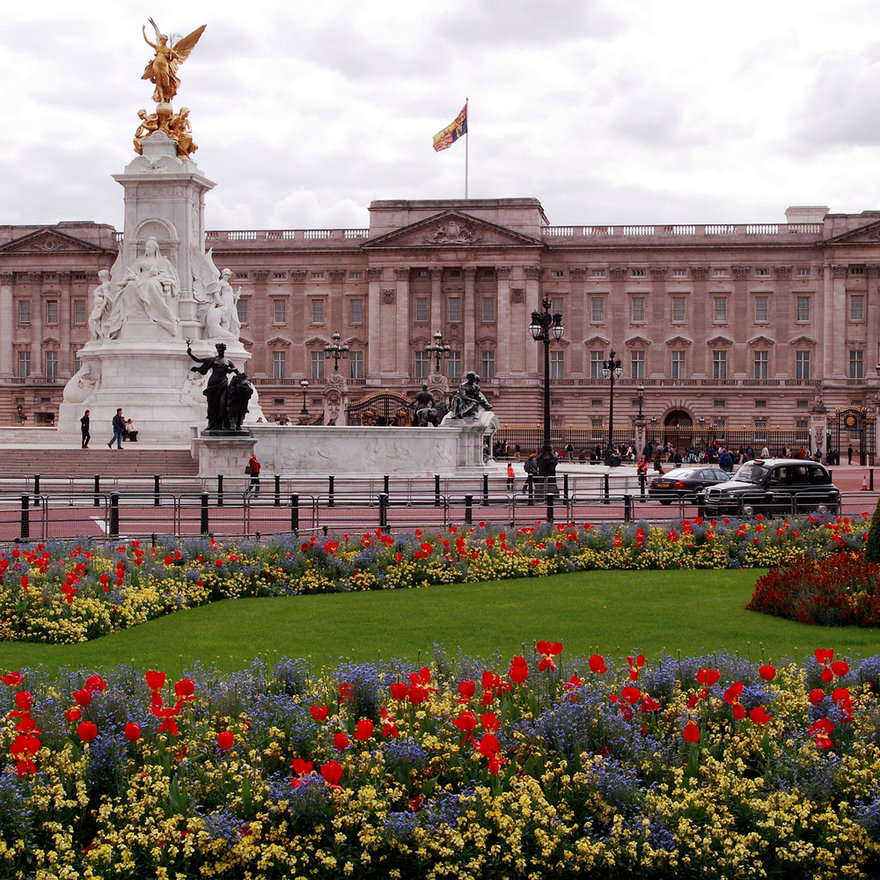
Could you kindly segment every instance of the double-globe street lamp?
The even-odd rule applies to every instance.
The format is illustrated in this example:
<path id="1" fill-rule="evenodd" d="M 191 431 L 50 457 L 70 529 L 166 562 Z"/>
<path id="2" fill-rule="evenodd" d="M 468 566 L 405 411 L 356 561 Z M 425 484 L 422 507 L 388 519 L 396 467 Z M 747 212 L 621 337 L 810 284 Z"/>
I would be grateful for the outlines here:
<path id="1" fill-rule="evenodd" d="M 529 328 L 532 338 L 544 345 L 543 422 L 543 446 L 536 458 L 538 473 L 547 494 L 557 494 L 555 479 L 557 459 L 552 450 L 550 430 L 550 368 L 549 347 L 552 340 L 558 341 L 562 339 L 564 332 L 561 312 L 551 313 L 551 301 L 545 297 L 542 302 L 543 312 L 533 311 Z"/>
<path id="2" fill-rule="evenodd" d="M 602 377 L 610 379 L 609 415 L 608 438 L 608 444 L 606 452 L 605 461 L 606 465 L 611 465 L 614 454 L 613 424 L 614 422 L 614 391 L 615 379 L 619 379 L 622 373 L 622 367 L 620 359 L 615 359 L 615 353 L 612 349 L 608 358 L 602 362 Z M 641 397 L 640 399 L 640 413 L 641 411 Z"/>
<path id="3" fill-rule="evenodd" d="M 302 408 L 300 414 L 300 423 L 305 424 L 309 417 L 309 410 L 308 412 L 306 397 L 309 386 L 309 382 L 304 379 L 300 381 L 303 399 Z"/>
<path id="4" fill-rule="evenodd" d="M 429 357 L 434 357 L 436 360 L 436 373 L 440 375 L 442 359 L 450 359 L 452 355 L 451 345 L 444 344 L 442 333 L 438 330 L 433 335 L 434 343 L 426 346 L 425 351 Z"/>
<path id="5" fill-rule="evenodd" d="M 325 359 L 334 358 L 334 372 L 338 372 L 338 365 L 340 358 L 345 359 L 349 357 L 349 346 L 340 344 L 341 335 L 338 331 L 332 334 L 332 343 L 324 346 Z"/>

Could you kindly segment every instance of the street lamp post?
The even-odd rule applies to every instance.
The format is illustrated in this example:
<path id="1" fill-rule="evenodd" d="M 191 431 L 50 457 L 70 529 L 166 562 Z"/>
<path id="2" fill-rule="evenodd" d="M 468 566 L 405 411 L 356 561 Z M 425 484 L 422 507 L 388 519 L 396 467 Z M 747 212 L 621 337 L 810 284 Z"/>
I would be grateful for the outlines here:
<path id="1" fill-rule="evenodd" d="M 309 382 L 304 379 L 300 381 L 303 399 L 302 408 L 300 414 L 300 422 L 305 423 L 309 417 L 309 413 L 307 407 L 306 397 L 309 386 Z"/>
<path id="2" fill-rule="evenodd" d="M 338 372 L 338 363 L 340 358 L 345 359 L 349 357 L 349 345 L 340 345 L 341 336 L 339 332 L 332 333 L 332 343 L 324 346 L 325 358 L 327 359 L 334 358 L 334 372 Z"/>
<path id="3" fill-rule="evenodd" d="M 608 446 L 605 459 L 606 465 L 610 465 L 613 453 L 614 444 L 613 439 L 614 401 L 614 389 L 615 379 L 620 377 L 622 373 L 622 368 L 620 359 L 615 359 L 615 353 L 612 349 L 608 358 L 602 362 L 602 377 L 610 379 L 609 416 L 609 423 Z"/>
<path id="4" fill-rule="evenodd" d="M 442 360 L 451 358 L 452 353 L 450 345 L 443 343 L 443 338 L 442 333 L 438 330 L 433 334 L 434 344 L 426 346 L 425 351 L 432 357 L 436 358 L 436 373 L 441 374 L 441 368 Z"/>
<path id="5" fill-rule="evenodd" d="M 552 340 L 560 341 L 565 333 L 561 313 L 551 313 L 551 301 L 545 297 L 542 301 L 543 312 L 532 311 L 529 333 L 536 342 L 543 343 L 544 365 L 543 404 L 543 445 L 541 451 L 536 457 L 539 476 L 543 478 L 542 482 L 547 494 L 558 494 L 555 479 L 557 461 L 552 449 L 550 429 L 550 370 L 549 347 Z"/>

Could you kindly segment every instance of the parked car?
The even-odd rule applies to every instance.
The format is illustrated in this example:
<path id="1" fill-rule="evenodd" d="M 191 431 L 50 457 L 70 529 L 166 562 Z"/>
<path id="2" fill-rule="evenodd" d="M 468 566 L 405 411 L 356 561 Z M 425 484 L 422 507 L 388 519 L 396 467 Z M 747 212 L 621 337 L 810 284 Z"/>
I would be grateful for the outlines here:
<path id="1" fill-rule="evenodd" d="M 661 504 L 667 504 L 683 499 L 692 499 L 696 497 L 698 491 L 709 486 L 730 480 L 730 474 L 720 468 L 712 466 L 697 466 L 688 468 L 676 468 L 662 475 L 658 475 L 650 480 L 648 491 L 649 497 L 659 500 Z"/>
<path id="2" fill-rule="evenodd" d="M 840 508 L 840 491 L 833 485 L 830 472 L 819 462 L 797 459 L 756 459 L 743 464 L 729 481 L 708 487 L 698 494 L 698 502 L 707 517 L 722 514 L 736 514 L 751 515 L 759 513 L 774 515 L 815 511 L 836 514 Z"/>

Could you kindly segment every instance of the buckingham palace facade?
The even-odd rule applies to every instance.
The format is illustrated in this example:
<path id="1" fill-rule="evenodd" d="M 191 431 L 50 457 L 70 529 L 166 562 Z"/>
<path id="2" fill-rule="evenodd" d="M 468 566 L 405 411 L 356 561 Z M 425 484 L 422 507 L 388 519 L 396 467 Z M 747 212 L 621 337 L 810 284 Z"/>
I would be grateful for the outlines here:
<path id="1" fill-rule="evenodd" d="M 334 363 L 324 354 L 335 333 L 349 355 L 341 362 L 351 400 L 382 390 L 410 398 L 436 369 L 434 355 L 426 351 L 438 331 L 447 350 L 440 367 L 453 389 L 466 372 L 475 369 L 502 425 L 538 425 L 542 417 L 544 354 L 528 333 L 531 315 L 546 300 L 562 317 L 564 336 L 550 345 L 551 420 L 556 429 L 580 429 L 582 437 L 607 437 L 610 387 L 601 367 L 613 350 L 623 369 L 614 386 L 614 428 L 626 432 L 639 410 L 655 432 L 688 427 L 708 433 L 784 431 L 814 447 L 809 430 L 818 412 L 833 426 L 840 414 L 858 414 L 831 443 L 865 442 L 865 425 L 873 431 L 880 388 L 880 212 L 834 214 L 821 207 L 789 208 L 785 223 L 551 226 L 538 199 L 380 200 L 370 204 L 367 229 L 208 231 L 207 240 L 217 266 L 232 269 L 244 345 L 253 353 L 249 368 L 267 418 L 295 417 L 303 402 L 316 406 Z M 67 221 L 53 226 L 0 226 L 0 423 L 53 424 L 65 382 L 78 368 L 77 351 L 89 338 L 90 292 L 117 257 L 120 236 L 110 225 Z"/>

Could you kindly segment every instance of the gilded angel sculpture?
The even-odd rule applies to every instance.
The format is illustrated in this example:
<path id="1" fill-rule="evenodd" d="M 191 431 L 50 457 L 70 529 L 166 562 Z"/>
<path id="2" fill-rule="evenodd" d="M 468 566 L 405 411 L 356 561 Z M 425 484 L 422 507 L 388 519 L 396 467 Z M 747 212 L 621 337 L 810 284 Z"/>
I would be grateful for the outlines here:
<path id="1" fill-rule="evenodd" d="M 151 81 L 155 86 L 153 100 L 157 103 L 170 103 L 177 93 L 180 83 L 177 73 L 178 66 L 187 59 L 207 25 L 202 25 L 190 34 L 172 43 L 168 35 L 161 34 L 154 20 L 149 18 L 156 35 L 156 43 L 150 42 L 144 25 L 143 31 L 144 39 L 155 51 L 155 56 L 147 65 L 141 78 Z"/>

